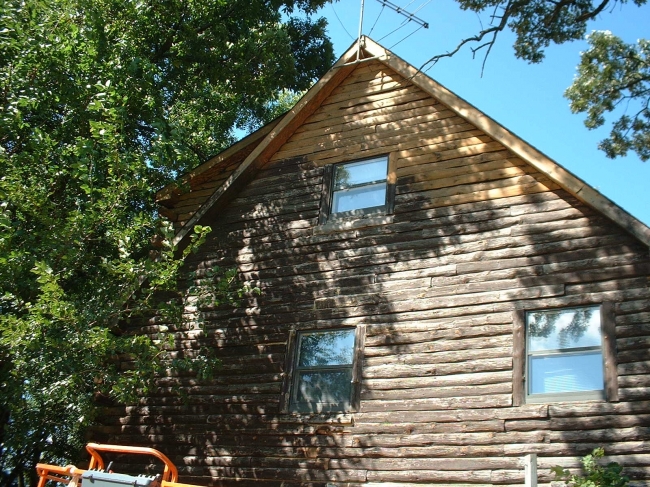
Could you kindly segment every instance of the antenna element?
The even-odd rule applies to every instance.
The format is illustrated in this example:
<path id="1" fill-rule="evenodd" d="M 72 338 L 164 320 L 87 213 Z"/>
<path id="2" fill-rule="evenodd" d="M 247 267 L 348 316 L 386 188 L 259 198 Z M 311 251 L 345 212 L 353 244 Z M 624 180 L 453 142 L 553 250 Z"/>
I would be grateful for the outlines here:
<path id="1" fill-rule="evenodd" d="M 429 24 L 423 20 L 412 14 L 406 11 L 401 7 L 392 3 L 388 0 L 376 0 L 384 6 L 387 6 L 396 12 L 406 17 L 409 21 L 413 21 L 426 29 L 429 29 Z M 363 1 L 362 3 L 362 12 L 363 10 Z"/>

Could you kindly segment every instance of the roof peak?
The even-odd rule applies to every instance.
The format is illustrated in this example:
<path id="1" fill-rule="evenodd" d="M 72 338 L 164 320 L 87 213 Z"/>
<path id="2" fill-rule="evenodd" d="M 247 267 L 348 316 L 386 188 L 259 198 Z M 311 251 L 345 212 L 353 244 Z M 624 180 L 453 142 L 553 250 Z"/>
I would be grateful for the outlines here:
<path id="1" fill-rule="evenodd" d="M 177 233 L 173 243 L 179 246 L 191 231 L 192 227 L 213 211 L 218 201 L 223 201 L 228 193 L 232 193 L 248 178 L 244 176 L 259 167 L 286 141 L 308 116 L 316 110 L 325 99 L 359 64 L 375 60 L 387 66 L 442 103 L 458 115 L 481 130 L 576 197 L 612 220 L 645 244 L 650 246 L 650 228 L 575 175 L 454 93 L 367 36 L 361 35 L 348 49 L 321 79 L 269 130 L 266 134 L 259 143 L 227 180 L 212 194 Z"/>

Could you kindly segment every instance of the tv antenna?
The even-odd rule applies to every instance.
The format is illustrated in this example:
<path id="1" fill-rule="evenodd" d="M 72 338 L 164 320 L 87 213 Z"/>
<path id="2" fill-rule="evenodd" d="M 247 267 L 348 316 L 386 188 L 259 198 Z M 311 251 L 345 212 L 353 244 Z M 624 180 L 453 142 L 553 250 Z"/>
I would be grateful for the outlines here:
<path id="1" fill-rule="evenodd" d="M 388 0 L 376 0 L 383 5 L 382 6 L 391 8 L 393 10 L 397 13 L 406 17 L 408 21 L 412 21 L 423 27 L 428 30 L 429 24 L 415 15 L 406 11 L 405 9 L 393 3 Z"/>
<path id="2" fill-rule="evenodd" d="M 429 29 L 429 23 L 421 19 L 414 14 L 407 11 L 403 8 L 395 4 L 388 0 L 376 0 L 384 7 L 388 7 L 407 19 L 405 23 L 412 21 L 419 25 L 422 28 Z M 358 47 L 357 58 L 358 63 L 360 60 L 361 42 L 363 23 L 365 0 L 361 0 L 360 11 L 360 17 L 357 43 Z"/>

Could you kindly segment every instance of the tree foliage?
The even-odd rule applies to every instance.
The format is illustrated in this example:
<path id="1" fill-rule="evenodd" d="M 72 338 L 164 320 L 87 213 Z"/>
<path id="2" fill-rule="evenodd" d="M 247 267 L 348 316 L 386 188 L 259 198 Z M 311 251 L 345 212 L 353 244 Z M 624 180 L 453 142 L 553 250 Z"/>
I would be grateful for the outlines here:
<path id="1" fill-rule="evenodd" d="M 474 54 L 484 52 L 487 58 L 500 33 L 507 29 L 516 36 L 513 46 L 516 57 L 532 63 L 542 62 L 545 56 L 545 49 L 552 44 L 561 44 L 569 41 L 580 40 L 585 37 L 588 23 L 616 3 L 625 4 L 628 0 L 602 0 L 598 1 L 588 0 L 456 0 L 462 9 L 472 11 L 480 15 L 489 15 L 490 24 L 481 30 L 474 36 L 462 39 L 453 51 L 431 57 L 422 67 L 434 64 L 443 58 L 452 56 L 462 48 L 468 45 Z M 645 4 L 647 0 L 633 0 L 634 4 L 639 6 Z"/>
<path id="2" fill-rule="evenodd" d="M 623 469 L 617 462 L 611 462 L 606 465 L 601 465 L 600 461 L 604 456 L 605 453 L 603 448 L 596 448 L 592 452 L 581 459 L 584 471 L 580 474 L 572 474 L 569 470 L 565 469 L 560 466 L 555 466 L 551 470 L 555 475 L 555 481 L 563 481 L 567 487 L 626 487 L 629 483 L 629 478 L 622 473 Z"/>
<path id="3" fill-rule="evenodd" d="M 631 149 L 644 160 L 650 159 L 650 115 L 648 109 L 650 101 L 650 71 L 649 44 L 647 40 L 639 40 L 637 45 L 630 45 L 608 32 L 595 32 L 588 36 L 589 49 L 583 53 L 574 82 L 565 95 L 570 101 L 573 112 L 586 112 L 585 126 L 590 129 L 602 126 L 607 115 L 621 105 L 630 104 L 631 113 L 626 113 L 613 122 L 611 135 L 598 146 L 610 157 L 623 156 Z M 485 62 L 500 33 L 507 30 L 511 31 L 515 37 L 513 48 L 516 57 L 532 63 L 539 63 L 544 60 L 545 50 L 549 45 L 584 39 L 587 32 L 588 23 L 617 5 L 627 4 L 627 0 L 457 0 L 461 8 L 490 18 L 489 24 L 473 36 L 462 39 L 452 51 L 431 57 L 420 69 L 434 64 L 446 57 L 451 57 L 465 47 L 470 48 L 473 54 L 483 53 Z M 645 4 L 647 0 L 631 0 L 638 6 Z"/>
<path id="4" fill-rule="evenodd" d="M 641 38 L 636 44 L 628 44 L 608 31 L 596 31 L 588 36 L 589 49 L 582 53 L 578 71 L 573 83 L 564 94 L 570 101 L 573 113 L 586 113 L 585 125 L 592 130 L 605 124 L 605 115 L 618 109 L 624 112 L 613 124 L 609 137 L 602 141 L 599 146 L 610 158 L 626 155 L 629 150 L 636 152 L 642 160 L 647 161 L 650 157 L 650 41 Z"/>
<path id="5" fill-rule="evenodd" d="M 0 6 L 0 485 L 11 485 L 33 480 L 35 462 L 67 460 L 80 445 L 83 430 L 94 420 L 97 393 L 125 401 L 167 364 L 161 354 L 162 344 L 121 333 L 119 324 L 161 305 L 152 301 L 157 290 L 174 288 L 180 261 L 168 245 L 155 261 L 149 258 L 151 236 L 162 233 L 168 243 L 171 231 L 158 221 L 153 203 L 153 192 L 233 141 L 234 128 L 254 126 L 274 116 L 284 97 L 282 90 L 305 90 L 331 63 L 334 58 L 323 20 L 311 17 L 324 0 L 199 0 L 5 0 Z M 207 229 L 196 228 L 199 241 Z M 124 369 L 123 358 L 129 359 L 130 367 Z"/>

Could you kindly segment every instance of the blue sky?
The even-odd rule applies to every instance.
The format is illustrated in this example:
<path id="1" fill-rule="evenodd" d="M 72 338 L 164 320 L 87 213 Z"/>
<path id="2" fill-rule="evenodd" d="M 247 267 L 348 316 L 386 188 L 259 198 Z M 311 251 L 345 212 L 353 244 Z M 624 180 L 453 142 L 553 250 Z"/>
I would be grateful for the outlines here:
<path id="1" fill-rule="evenodd" d="M 488 59 L 481 77 L 483 54 L 473 59 L 471 51 L 466 48 L 451 59 L 444 59 L 427 71 L 429 75 L 584 180 L 644 223 L 650 225 L 650 162 L 644 163 L 635 155 L 613 160 L 606 158 L 596 145 L 608 134 L 607 124 L 603 130 L 589 131 L 583 124 L 584 116 L 572 114 L 562 92 L 572 83 L 580 51 L 586 49 L 586 42 L 580 41 L 547 48 L 545 61 L 535 66 L 514 58 L 512 46 L 514 36 L 504 32 L 500 36 Z M 365 0 L 364 33 L 418 68 L 432 55 L 452 50 L 462 38 L 476 33 L 489 22 L 488 17 L 479 19 L 475 13 L 461 11 L 453 0 L 391 0 L 395 4 L 405 8 L 430 24 L 429 28 L 416 31 L 417 25 L 411 22 L 391 34 L 405 19 L 388 8 L 383 8 L 378 0 Z M 650 37 L 650 5 L 617 4 L 589 26 L 588 30 L 609 30 L 629 42 Z M 329 21 L 329 30 L 337 56 L 342 55 L 356 39 L 359 27 L 360 0 L 341 0 L 325 7 L 321 13 Z"/>

